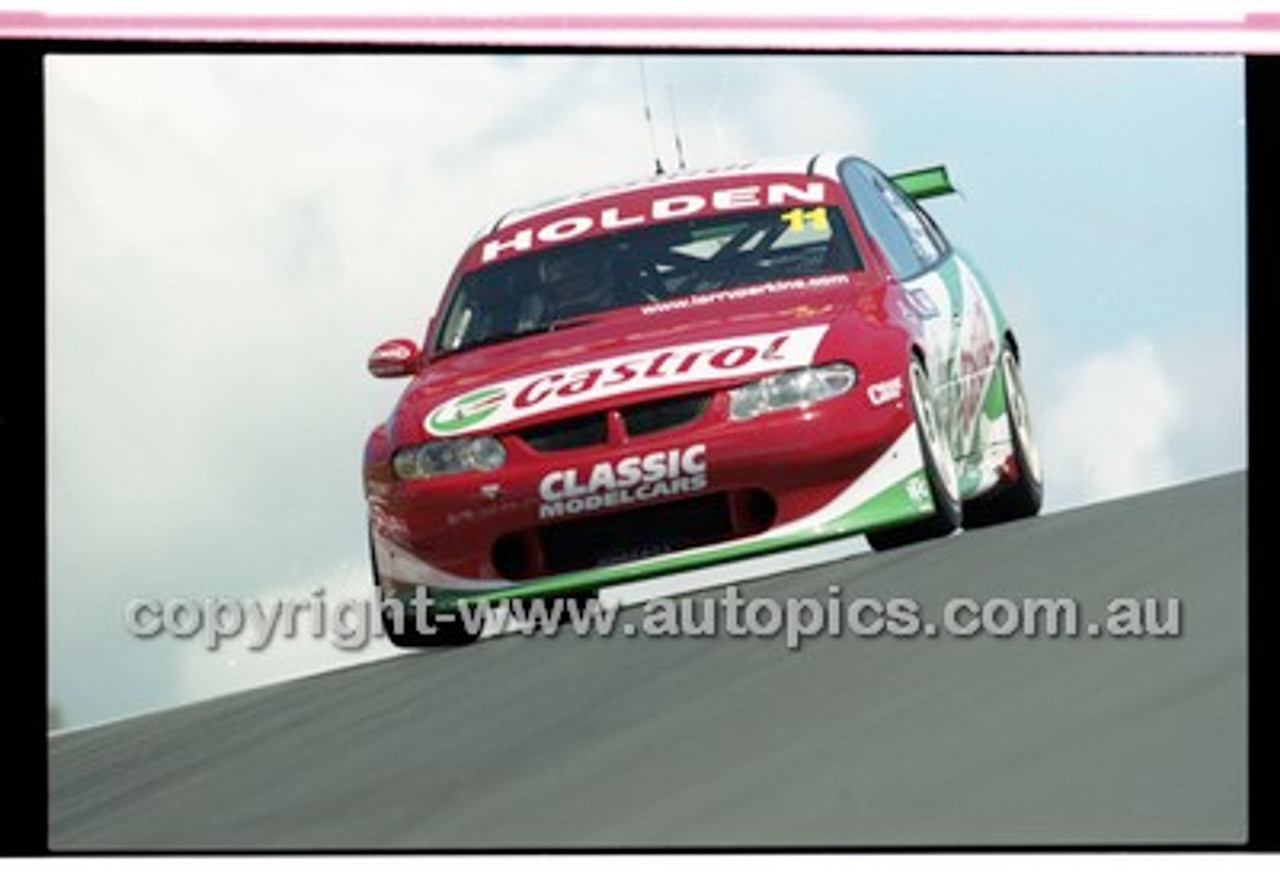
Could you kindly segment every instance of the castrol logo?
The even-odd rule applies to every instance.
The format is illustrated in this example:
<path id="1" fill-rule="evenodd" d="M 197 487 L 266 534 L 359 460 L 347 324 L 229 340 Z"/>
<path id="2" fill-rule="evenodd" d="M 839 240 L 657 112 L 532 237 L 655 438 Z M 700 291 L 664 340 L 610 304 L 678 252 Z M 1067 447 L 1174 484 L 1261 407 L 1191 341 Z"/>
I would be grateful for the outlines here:
<path id="1" fill-rule="evenodd" d="M 811 364 L 827 327 L 821 325 L 720 339 L 658 349 L 548 370 L 470 390 L 435 407 L 424 419 L 424 430 L 433 436 L 448 437 L 486 428 L 492 429 L 533 416 L 601 399 L 631 395 L 675 383 L 696 384 L 760 375 Z"/>

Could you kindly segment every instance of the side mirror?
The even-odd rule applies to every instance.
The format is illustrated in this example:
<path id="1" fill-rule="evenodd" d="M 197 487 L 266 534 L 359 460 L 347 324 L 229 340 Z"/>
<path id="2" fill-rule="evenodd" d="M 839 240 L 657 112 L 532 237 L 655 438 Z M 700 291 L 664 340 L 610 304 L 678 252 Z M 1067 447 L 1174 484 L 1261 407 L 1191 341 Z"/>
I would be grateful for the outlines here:
<path id="1" fill-rule="evenodd" d="M 395 378 L 413 375 L 417 370 L 422 355 L 415 341 L 408 339 L 393 339 L 379 344 L 373 351 L 368 360 L 368 370 L 376 378 Z"/>

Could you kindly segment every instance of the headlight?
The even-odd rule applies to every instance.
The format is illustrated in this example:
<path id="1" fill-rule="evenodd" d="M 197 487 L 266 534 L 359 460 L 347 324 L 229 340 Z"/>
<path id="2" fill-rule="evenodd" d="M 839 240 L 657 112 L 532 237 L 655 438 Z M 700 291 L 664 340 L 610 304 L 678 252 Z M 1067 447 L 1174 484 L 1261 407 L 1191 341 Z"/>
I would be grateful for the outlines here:
<path id="1" fill-rule="evenodd" d="M 506 454 L 502 445 L 495 437 L 481 437 L 435 441 L 401 449 L 394 454 L 392 464 L 397 477 L 403 480 L 421 479 L 444 474 L 476 470 L 483 471 L 495 470 L 505 464 Z"/>
<path id="2" fill-rule="evenodd" d="M 834 363 L 820 367 L 805 368 L 776 374 L 742 386 L 730 392 L 730 412 L 733 419 L 744 420 L 765 413 L 791 408 L 802 407 L 847 393 L 858 382 L 855 368 L 845 363 Z"/>

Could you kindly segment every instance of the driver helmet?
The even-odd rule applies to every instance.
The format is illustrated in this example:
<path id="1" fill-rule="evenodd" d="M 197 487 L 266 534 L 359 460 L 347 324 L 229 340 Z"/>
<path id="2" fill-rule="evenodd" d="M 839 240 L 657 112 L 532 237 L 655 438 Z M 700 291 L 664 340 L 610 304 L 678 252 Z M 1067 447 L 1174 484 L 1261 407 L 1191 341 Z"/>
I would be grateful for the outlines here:
<path id="1" fill-rule="evenodd" d="M 566 309 L 576 314 L 608 307 L 611 289 L 610 266 L 607 260 L 585 251 L 576 251 L 548 257 L 540 262 L 540 277 L 562 317 Z"/>

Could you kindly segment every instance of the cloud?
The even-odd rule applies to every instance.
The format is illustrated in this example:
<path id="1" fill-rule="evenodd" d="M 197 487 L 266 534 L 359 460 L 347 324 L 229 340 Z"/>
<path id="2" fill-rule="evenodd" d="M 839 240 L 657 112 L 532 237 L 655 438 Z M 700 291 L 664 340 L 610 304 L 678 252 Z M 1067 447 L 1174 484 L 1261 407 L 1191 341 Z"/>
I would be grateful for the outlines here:
<path id="1" fill-rule="evenodd" d="M 384 637 L 378 637 L 375 598 L 366 565 L 343 563 L 332 569 L 273 586 L 248 598 L 223 598 L 221 609 L 203 600 L 192 601 L 208 622 L 202 632 L 179 642 L 178 688 L 184 702 L 205 699 L 332 669 L 385 659 L 402 654 Z"/>
<path id="2" fill-rule="evenodd" d="M 666 137 L 669 101 L 666 91 L 668 82 L 674 88 L 683 145 L 692 164 L 721 164 L 762 157 L 808 154 L 826 150 L 848 150 L 867 155 L 874 155 L 875 131 L 871 118 L 857 98 L 842 87 L 838 73 L 843 62 L 819 59 L 804 67 L 778 65 L 765 58 L 748 56 L 718 62 L 704 73 L 694 65 L 670 73 L 669 80 L 661 70 L 655 81 L 664 92 L 654 97 L 655 117 L 660 120 L 659 133 L 668 141 L 661 146 L 665 156 L 670 159 L 670 137 Z"/>
<path id="3" fill-rule="evenodd" d="M 390 409 L 400 386 L 372 380 L 363 370 L 366 353 L 383 337 L 420 335 L 461 250 L 474 233 L 508 208 L 651 172 L 637 66 L 632 58 L 579 56 L 182 56 L 57 56 L 48 63 L 47 120 L 48 333 L 51 687 L 72 723 L 206 693 L 211 687 L 160 671 L 190 652 L 186 645 L 139 645 L 121 633 L 121 609 L 132 597 L 250 597 L 285 590 L 338 563 L 363 569 L 364 524 L 358 467 L 364 436 Z M 741 156 L 781 149 L 757 118 L 783 115 L 790 91 L 809 100 L 792 104 L 792 137 L 806 142 L 830 110 L 814 107 L 834 98 L 818 78 L 743 69 L 751 89 L 721 109 L 721 134 Z M 273 650 L 237 662 L 236 680 L 269 679 L 326 661 L 322 651 Z M 687 91 L 682 113 L 695 123 L 715 81 L 695 63 L 667 74 Z M 655 78 L 655 103 L 665 101 L 666 73 Z M 124 670 L 145 659 L 152 669 L 136 676 Z"/>
<path id="4" fill-rule="evenodd" d="M 257 654 L 208 654 L 198 645 L 129 639 L 120 612 L 131 598 L 307 596 L 316 583 L 343 595 L 367 574 L 359 464 L 364 434 L 391 410 L 401 385 L 373 380 L 363 370 L 368 351 L 384 337 L 420 336 L 460 251 L 473 234 L 509 208 L 652 171 L 653 146 L 643 119 L 638 61 L 627 55 L 249 55 L 50 56 L 46 88 L 50 687 L 73 725 L 354 660 L 322 643 L 283 644 Z M 1050 502 L 1079 502 L 1193 471 L 1174 433 L 1199 446 L 1206 463 L 1241 445 L 1241 396 L 1238 334 L 1196 357 L 1205 370 L 1203 391 L 1170 392 L 1171 342 L 1110 352 L 1075 363 L 1059 384 L 1053 342 L 1072 306 L 1028 300 L 1043 324 L 1015 308 L 1048 464 Z M 690 166 L 839 146 L 876 157 L 881 141 L 920 141 L 920 110 L 878 66 L 830 57 L 657 55 L 647 61 L 656 142 L 668 168 L 673 167 L 672 93 Z M 991 153 L 994 139 L 965 114 L 934 121 L 976 160 Z M 1020 257 L 1028 247 L 1009 219 L 984 214 L 995 244 Z M 1213 440 L 1178 428 L 1205 406 L 1220 414 Z M 1037 118 L 1029 114 L 1027 128 L 999 134 L 998 145 L 1022 145 Z M 1018 286 L 1029 298 L 1045 294 L 1042 281 Z M 981 65 L 946 69 L 960 83 Z M 1110 185 L 1092 179 L 1080 187 L 1085 197 Z"/>
<path id="5" fill-rule="evenodd" d="M 1123 496 L 1172 484 L 1184 474 L 1176 462 L 1175 438 L 1187 415 L 1187 403 L 1152 343 L 1136 340 L 1119 349 L 1095 354 L 1069 365 L 1060 378 L 1052 400 L 1038 415 L 1041 421 L 1039 439 L 1045 459 L 1047 485 L 1055 506 L 1068 506 Z"/>
<path id="6" fill-rule="evenodd" d="M 1213 319 L 1204 319 L 1195 331 L 1180 331 L 1161 345 L 1161 357 L 1168 359 L 1167 368 L 1175 372 L 1187 409 L 1178 432 L 1179 467 L 1189 476 L 1203 477 L 1246 468 L 1248 463 L 1248 381 L 1246 355 L 1247 334 L 1243 317 L 1234 320 L 1231 315 L 1219 314 Z"/>

